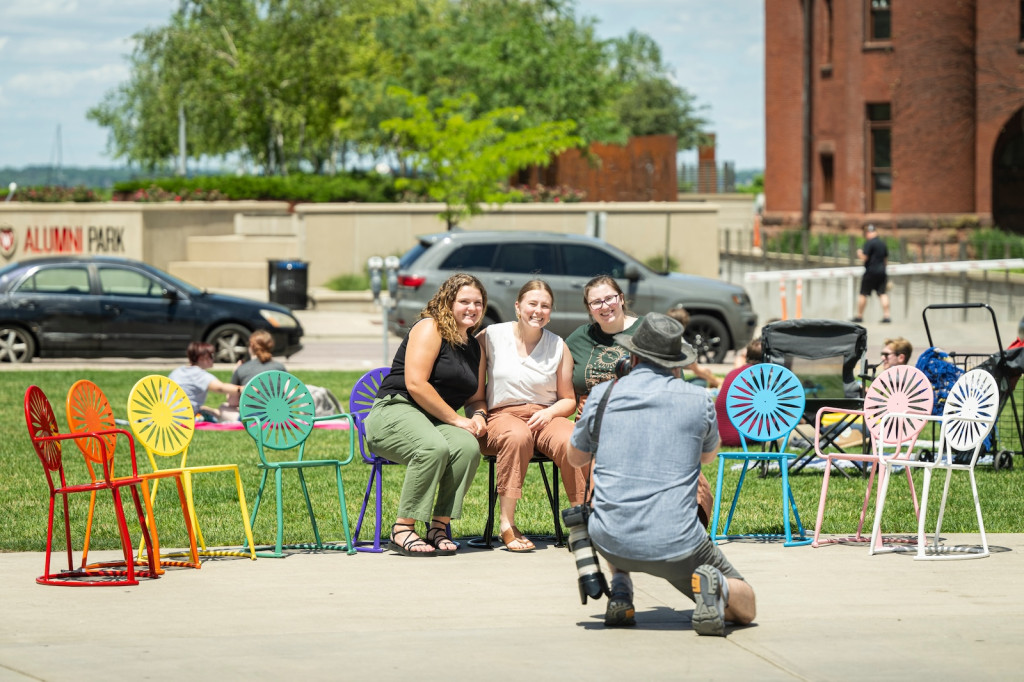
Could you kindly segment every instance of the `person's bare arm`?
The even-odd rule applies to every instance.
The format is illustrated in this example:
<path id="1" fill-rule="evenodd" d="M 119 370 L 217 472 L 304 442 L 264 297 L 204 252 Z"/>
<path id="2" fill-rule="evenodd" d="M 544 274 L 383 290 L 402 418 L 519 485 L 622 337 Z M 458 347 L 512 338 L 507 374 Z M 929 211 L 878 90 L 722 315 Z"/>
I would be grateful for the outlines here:
<path id="1" fill-rule="evenodd" d="M 216 392 L 223 393 L 229 397 L 229 402 L 231 402 L 230 396 L 234 396 L 234 401 L 237 405 L 237 399 L 241 392 L 243 387 L 235 384 L 220 381 L 219 379 L 214 378 L 208 386 L 208 389 Z"/>
<path id="2" fill-rule="evenodd" d="M 569 417 L 576 411 L 576 402 L 572 382 L 573 362 L 571 354 L 567 346 L 562 341 L 563 347 L 562 360 L 557 370 L 556 381 L 556 392 L 557 398 L 556 402 L 544 409 L 537 412 L 528 420 L 527 424 L 533 432 L 544 428 L 554 417 Z"/>
<path id="3" fill-rule="evenodd" d="M 416 323 L 410 331 L 406 351 L 405 376 L 407 389 L 414 400 L 419 406 L 444 423 L 460 427 L 476 435 L 480 425 L 459 414 L 447 405 L 429 381 L 431 372 L 440 350 L 442 340 L 434 320 L 428 318 L 425 322 Z"/>
<path id="4" fill-rule="evenodd" d="M 582 451 L 576 448 L 570 442 L 567 452 L 567 460 L 573 467 L 580 468 L 585 466 L 591 462 L 592 458 L 592 453 Z"/>
<path id="5" fill-rule="evenodd" d="M 478 389 L 467 401 L 465 405 L 465 414 L 480 428 L 475 435 L 482 436 L 486 433 L 486 414 L 488 409 L 486 398 L 486 371 L 487 365 L 486 342 L 486 330 L 482 330 L 475 336 L 480 346 L 481 354 L 478 372 Z M 482 411 L 485 415 L 477 414 L 477 411 Z"/>
<path id="6" fill-rule="evenodd" d="M 719 451 L 720 445 L 720 439 L 715 447 L 710 451 L 702 453 L 701 456 L 700 461 L 702 465 L 710 463 L 714 461 Z"/>

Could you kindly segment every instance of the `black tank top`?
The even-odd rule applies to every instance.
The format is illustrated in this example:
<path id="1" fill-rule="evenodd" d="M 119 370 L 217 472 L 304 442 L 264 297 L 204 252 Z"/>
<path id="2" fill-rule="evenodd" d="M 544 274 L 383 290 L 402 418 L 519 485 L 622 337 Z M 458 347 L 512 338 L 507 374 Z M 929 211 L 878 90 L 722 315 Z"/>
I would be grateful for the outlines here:
<path id="1" fill-rule="evenodd" d="M 473 336 L 469 336 L 466 344 L 462 346 L 454 345 L 443 339 L 428 381 L 435 389 L 446 404 L 454 410 L 459 410 L 478 389 L 478 375 L 481 353 L 479 343 Z M 416 402 L 408 391 L 405 379 L 405 358 L 409 336 L 407 335 L 396 352 L 390 374 L 385 377 L 376 397 L 381 398 L 391 395 L 402 395 L 415 404 Z"/>

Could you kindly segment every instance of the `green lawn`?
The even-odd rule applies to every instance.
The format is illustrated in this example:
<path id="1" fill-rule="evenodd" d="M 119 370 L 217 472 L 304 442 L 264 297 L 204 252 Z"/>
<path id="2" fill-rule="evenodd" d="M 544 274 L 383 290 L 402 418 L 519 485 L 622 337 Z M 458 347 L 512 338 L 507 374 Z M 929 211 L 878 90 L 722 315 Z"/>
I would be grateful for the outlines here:
<path id="1" fill-rule="evenodd" d="M 127 394 L 144 372 L 132 370 L 63 370 L 31 372 L 8 372 L 0 386 L 0 452 L 5 474 L 0 480 L 4 523 L 0 531 L 0 551 L 41 551 L 45 548 L 47 492 L 43 471 L 29 441 L 24 419 L 23 400 L 25 388 L 33 382 L 49 396 L 62 429 L 66 429 L 64 400 L 70 386 L 81 377 L 91 379 L 107 394 L 117 417 L 124 418 Z M 232 477 L 224 472 L 196 476 L 194 486 L 198 516 L 208 546 L 240 545 L 243 537 Z M 1024 464 L 1018 460 L 1013 471 L 994 471 L 989 467 L 978 468 L 978 482 L 988 532 L 1020 532 L 1019 506 L 1024 486 Z M 250 508 L 258 486 L 255 446 L 243 431 L 218 432 L 196 431 L 190 452 L 189 464 L 239 463 Z M 732 532 L 777 532 L 781 530 L 781 497 L 778 477 L 762 478 L 753 473 L 747 477 Z M 854 530 L 866 480 L 833 475 L 824 533 L 845 533 Z M 516 523 L 527 533 L 551 533 L 552 524 L 538 471 L 531 466 Z M 332 478 L 325 470 L 307 474 L 322 533 L 329 539 L 342 538 L 340 518 L 331 509 L 337 505 Z M 163 547 L 181 547 L 187 543 L 173 485 L 160 486 L 156 515 Z M 455 536 L 480 535 L 486 518 L 487 470 L 483 463 L 465 503 L 463 518 L 452 523 Z M 296 476 L 285 476 L 285 542 L 307 541 L 311 536 Z M 969 532 L 976 529 L 966 475 L 956 475 L 951 489 L 953 503 L 944 522 L 945 532 Z M 883 527 L 889 532 L 911 532 L 916 529 L 904 479 L 893 481 Z M 813 529 L 822 477 L 819 471 L 792 476 L 792 486 L 805 526 Z M 370 469 L 357 456 L 343 471 L 348 511 L 353 530 Z M 309 383 L 329 387 L 346 406 L 350 389 L 362 372 L 305 371 L 300 378 Z M 342 457 L 348 448 L 347 431 L 316 430 L 310 437 L 308 457 Z M 109 497 L 101 498 L 93 548 L 117 547 Z M 403 470 L 400 466 L 385 468 L 384 516 L 386 526 L 393 521 Z M 254 532 L 258 544 L 270 544 L 274 539 L 272 490 L 267 493 Z M 65 444 L 64 454 L 67 471 L 82 480 L 86 473 L 76 446 Z M 86 500 L 84 494 L 73 506 L 72 533 L 84 526 Z M 726 473 L 724 506 L 739 474 L 731 470 Z M 714 487 L 718 467 L 714 463 L 704 469 Z M 143 450 L 138 452 L 140 471 L 151 468 Z M 119 444 L 118 459 L 128 456 L 126 441 Z M 217 375 L 226 380 L 230 372 L 218 370 Z M 362 536 L 368 538 L 372 518 Z"/>

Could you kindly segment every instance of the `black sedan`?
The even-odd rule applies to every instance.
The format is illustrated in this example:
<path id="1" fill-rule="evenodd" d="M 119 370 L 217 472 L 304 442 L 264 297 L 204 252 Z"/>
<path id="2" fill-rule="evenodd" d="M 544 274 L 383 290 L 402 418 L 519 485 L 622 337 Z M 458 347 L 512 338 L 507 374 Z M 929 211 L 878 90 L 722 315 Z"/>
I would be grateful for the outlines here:
<path id="1" fill-rule="evenodd" d="M 207 341 L 216 347 L 215 361 L 230 364 L 247 357 L 248 336 L 256 329 L 267 329 L 274 337 L 276 354 L 291 356 L 301 349 L 302 328 L 289 309 L 280 305 L 206 292 L 145 263 L 124 258 L 98 257 L 52 257 L 16 262 L 0 268 L 0 362 L 30 362 L 33 357 L 183 357 L 190 341 Z"/>

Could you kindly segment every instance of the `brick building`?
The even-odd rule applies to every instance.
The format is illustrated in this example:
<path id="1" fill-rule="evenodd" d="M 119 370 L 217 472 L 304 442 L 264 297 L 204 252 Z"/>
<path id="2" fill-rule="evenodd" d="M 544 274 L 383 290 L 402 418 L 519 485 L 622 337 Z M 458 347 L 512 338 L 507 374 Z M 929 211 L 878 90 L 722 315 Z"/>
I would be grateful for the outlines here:
<path id="1" fill-rule="evenodd" d="M 902 228 L 992 224 L 1024 234 L 1024 0 L 808 0 L 812 6 L 811 71 L 811 225 L 855 228 L 870 222 Z M 801 223 L 803 144 L 804 0 L 765 0 L 766 118 L 765 225 Z"/>
<path id="2" fill-rule="evenodd" d="M 528 167 L 512 178 L 512 184 L 530 187 L 540 184 L 551 188 L 566 187 L 582 192 L 585 201 L 676 201 L 678 194 L 676 161 L 677 139 L 673 134 L 630 137 L 626 145 L 592 143 L 585 154 L 577 149 L 570 149 L 556 157 L 547 167 Z"/>

